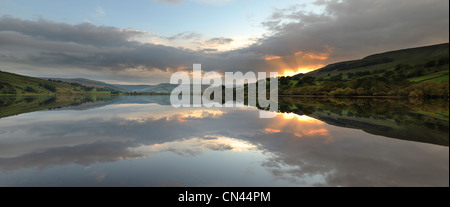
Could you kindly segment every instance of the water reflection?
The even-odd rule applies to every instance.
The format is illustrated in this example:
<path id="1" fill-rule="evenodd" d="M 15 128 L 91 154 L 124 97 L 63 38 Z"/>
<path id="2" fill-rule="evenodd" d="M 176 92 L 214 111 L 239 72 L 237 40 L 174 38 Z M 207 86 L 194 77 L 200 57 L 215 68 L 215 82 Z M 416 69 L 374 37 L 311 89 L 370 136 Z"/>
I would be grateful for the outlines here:
<path id="1" fill-rule="evenodd" d="M 233 108 L 174 108 L 164 104 L 164 97 L 113 97 L 53 111 L 38 111 L 0 119 L 0 186 L 23 186 L 449 186 L 448 147 L 418 142 L 405 141 L 367 133 L 367 128 L 345 128 L 332 123 L 327 119 L 321 120 L 319 115 L 328 114 L 332 117 L 337 116 L 328 108 L 305 111 L 308 101 L 291 105 L 288 113 L 278 113 L 274 119 L 259 119 L 259 110 L 253 107 Z"/>
<path id="2" fill-rule="evenodd" d="M 449 146 L 449 104 L 448 100 L 435 100 L 381 99 L 364 99 L 360 98 L 354 99 L 304 98 L 285 98 L 280 98 L 280 111 L 286 113 L 306 115 L 325 122 L 332 125 L 349 128 L 361 129 L 369 133 L 382 136 L 405 140 L 421 142 Z"/>

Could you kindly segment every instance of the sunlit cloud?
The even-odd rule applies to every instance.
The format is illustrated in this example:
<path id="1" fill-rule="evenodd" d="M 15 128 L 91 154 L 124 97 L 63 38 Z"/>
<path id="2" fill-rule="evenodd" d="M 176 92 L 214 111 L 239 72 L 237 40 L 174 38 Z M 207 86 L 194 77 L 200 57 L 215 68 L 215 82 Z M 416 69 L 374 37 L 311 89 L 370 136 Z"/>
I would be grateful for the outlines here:
<path id="1" fill-rule="evenodd" d="M 283 72 L 279 74 L 280 78 L 282 76 L 293 76 L 300 73 L 305 74 L 312 71 L 319 69 L 325 66 L 326 65 L 315 65 L 317 66 L 306 67 L 300 68 L 295 69 L 297 70 L 289 69 L 285 69 L 281 71 Z"/>
<path id="2" fill-rule="evenodd" d="M 265 131 L 269 132 L 278 133 L 282 131 L 280 130 L 273 129 L 269 128 L 266 128 Z"/>
<path id="3" fill-rule="evenodd" d="M 219 151 L 243 152 L 254 151 L 258 150 L 257 146 L 247 141 L 242 140 L 234 138 L 222 136 L 207 135 L 203 138 L 197 137 L 188 139 L 180 140 L 158 144 L 137 147 L 131 150 L 137 152 L 141 154 L 149 154 L 167 152 L 171 152 L 177 154 L 181 156 L 195 156 L 199 155 L 208 150 Z"/>
<path id="4" fill-rule="evenodd" d="M 304 74 L 321 68 L 325 66 L 327 61 L 332 53 L 333 49 L 330 47 L 325 47 L 325 51 L 320 53 L 299 51 L 283 56 L 269 56 L 264 58 L 267 62 L 270 65 L 279 72 L 279 76 L 292 76 L 300 73 Z"/>
<path id="5" fill-rule="evenodd" d="M 312 59 L 327 60 L 328 58 L 328 56 L 322 56 L 311 54 L 307 54 L 308 57 Z"/>
<path id="6" fill-rule="evenodd" d="M 294 113 L 277 113 L 275 118 L 270 122 L 270 126 L 266 127 L 263 131 L 270 133 L 278 133 L 291 134 L 292 136 L 304 139 L 306 138 L 311 139 L 321 139 L 326 144 L 332 142 L 332 138 L 328 130 L 323 127 L 327 125 L 324 122 L 305 115 L 298 115 Z"/>
<path id="7" fill-rule="evenodd" d="M 281 57 L 279 56 L 269 56 L 271 57 L 267 57 L 264 59 L 268 61 L 281 59 Z"/>
<path id="8" fill-rule="evenodd" d="M 223 111 L 215 110 L 195 110 L 189 113 L 186 113 L 179 115 L 176 116 L 178 121 L 183 122 L 189 121 L 190 119 L 194 119 L 213 118 L 217 118 L 224 115 L 224 113 Z"/>
<path id="9" fill-rule="evenodd" d="M 303 122 L 307 122 L 320 124 L 324 124 L 325 123 L 321 121 L 308 116 L 295 114 L 296 113 L 279 113 L 276 115 L 281 115 L 282 118 L 288 120 L 296 119 L 297 120 Z"/>
<path id="10" fill-rule="evenodd" d="M 207 118 L 212 118 L 216 119 L 222 116 L 227 113 L 221 108 L 209 108 L 211 109 L 203 108 L 196 109 L 188 108 L 175 108 L 171 106 L 158 106 L 155 104 L 117 104 L 115 105 L 109 105 L 107 109 L 114 111 L 118 111 L 117 115 L 110 117 L 106 117 L 106 119 L 120 118 L 124 121 L 123 124 L 128 124 L 127 120 L 128 121 L 134 121 L 140 123 L 146 123 L 152 121 L 159 120 L 163 120 L 168 122 L 173 121 L 184 123 L 189 121 Z M 128 113 L 120 113 L 121 109 L 126 109 L 128 108 L 133 108 L 140 109 L 135 112 L 130 110 Z"/>
<path id="11" fill-rule="evenodd" d="M 307 135 L 320 135 L 324 136 L 329 135 L 329 133 L 327 129 L 318 129 L 316 130 L 311 130 L 306 132 Z"/>

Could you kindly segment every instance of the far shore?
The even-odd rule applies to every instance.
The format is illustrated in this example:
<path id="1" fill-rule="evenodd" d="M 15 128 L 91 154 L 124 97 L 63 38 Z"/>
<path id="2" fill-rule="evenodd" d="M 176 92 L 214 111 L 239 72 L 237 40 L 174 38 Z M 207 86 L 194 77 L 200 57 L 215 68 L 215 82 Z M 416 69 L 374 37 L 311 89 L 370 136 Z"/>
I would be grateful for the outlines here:
<path id="1" fill-rule="evenodd" d="M 280 97 L 294 97 L 311 98 L 376 98 L 393 99 L 404 99 L 409 98 L 411 97 L 399 96 L 336 96 L 318 95 L 277 95 Z"/>
<path id="2" fill-rule="evenodd" d="M 82 93 L 78 94 L 0 94 L 0 97 L 4 97 L 27 96 L 93 96 L 91 95 L 98 96 L 169 96 L 172 94 L 166 93 L 134 93 L 116 94 L 94 93 Z M 391 99 L 406 99 L 410 98 L 429 99 L 446 99 L 444 98 L 429 98 L 419 97 L 397 96 L 339 96 L 317 95 L 278 95 L 278 97 L 283 97 L 306 98 L 368 98 Z"/>

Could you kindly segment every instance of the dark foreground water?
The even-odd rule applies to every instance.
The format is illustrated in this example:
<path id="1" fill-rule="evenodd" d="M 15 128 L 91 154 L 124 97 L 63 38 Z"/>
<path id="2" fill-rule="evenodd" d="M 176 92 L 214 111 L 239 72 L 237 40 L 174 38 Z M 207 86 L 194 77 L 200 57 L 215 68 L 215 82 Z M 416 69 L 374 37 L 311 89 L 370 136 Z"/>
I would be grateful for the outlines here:
<path id="1" fill-rule="evenodd" d="M 280 100 L 280 110 L 273 119 L 259 119 L 259 110 L 255 107 L 229 108 L 174 108 L 170 105 L 168 96 L 139 96 L 135 97 L 92 97 L 84 99 L 29 97 L 25 98 L 7 97 L 0 100 L 0 186 L 252 186 L 449 186 L 448 109 L 448 103 L 414 103 L 408 100 L 359 100 L 301 99 L 289 98 Z"/>

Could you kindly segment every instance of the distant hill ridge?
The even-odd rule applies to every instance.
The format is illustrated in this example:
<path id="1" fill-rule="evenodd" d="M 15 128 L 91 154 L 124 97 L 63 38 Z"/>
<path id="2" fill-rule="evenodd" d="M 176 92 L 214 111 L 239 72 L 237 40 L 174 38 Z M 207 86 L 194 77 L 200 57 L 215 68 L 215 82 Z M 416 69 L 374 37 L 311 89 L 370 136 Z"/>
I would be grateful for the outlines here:
<path id="1" fill-rule="evenodd" d="M 328 76 L 330 73 L 330 76 L 336 75 L 340 73 L 345 74 L 352 72 L 375 71 L 374 70 L 395 68 L 396 65 L 401 64 L 408 64 L 413 65 L 422 64 L 427 62 L 437 60 L 448 61 L 449 53 L 449 43 L 444 43 L 435 45 L 404 49 L 375 54 L 366 57 L 362 59 L 356 60 L 346 61 L 330 64 L 317 70 L 307 73 L 307 75 L 317 77 Z M 299 76 L 305 75 L 303 73 Z"/>
<path id="2" fill-rule="evenodd" d="M 118 92 L 113 89 L 82 85 L 77 83 L 70 83 L 52 79 L 48 80 L 15 74 L 13 73 L 0 71 L 0 94 L 15 95 L 45 95 L 68 94 L 110 94 Z"/>
<path id="3" fill-rule="evenodd" d="M 70 83 L 75 83 L 90 87 L 105 88 L 113 90 L 116 90 L 124 92 L 137 92 L 160 93 L 167 93 L 171 92 L 174 88 L 178 86 L 179 85 L 173 85 L 166 83 L 164 83 L 156 85 L 129 85 L 115 84 L 111 84 L 100 81 L 92 80 L 84 78 L 75 78 L 71 79 L 61 78 L 42 78 L 40 79 L 48 80 L 48 79 L 56 81 L 60 81 Z"/>

